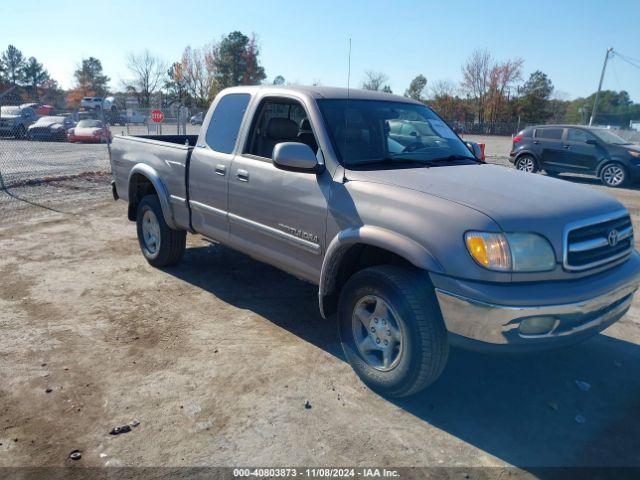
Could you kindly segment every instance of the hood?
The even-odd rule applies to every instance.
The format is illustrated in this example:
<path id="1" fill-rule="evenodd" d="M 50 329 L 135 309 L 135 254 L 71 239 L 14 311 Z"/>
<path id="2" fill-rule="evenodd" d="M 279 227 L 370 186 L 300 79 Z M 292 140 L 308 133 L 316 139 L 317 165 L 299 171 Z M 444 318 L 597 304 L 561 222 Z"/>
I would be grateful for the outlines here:
<path id="1" fill-rule="evenodd" d="M 608 194 L 567 181 L 488 164 L 374 170 L 368 171 L 348 171 L 347 176 L 348 180 L 382 183 L 414 190 L 445 199 L 477 210 L 491 217 L 505 231 L 536 231 L 554 237 L 570 222 L 618 210 L 624 209 L 621 203 Z"/>

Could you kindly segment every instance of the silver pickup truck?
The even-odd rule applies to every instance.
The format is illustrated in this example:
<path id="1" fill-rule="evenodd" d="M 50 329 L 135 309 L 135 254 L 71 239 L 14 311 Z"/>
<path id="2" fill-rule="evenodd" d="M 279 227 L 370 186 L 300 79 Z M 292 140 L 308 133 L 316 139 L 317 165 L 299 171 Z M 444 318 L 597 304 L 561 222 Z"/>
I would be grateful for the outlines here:
<path id="1" fill-rule="evenodd" d="M 518 351 L 555 347 L 585 340 L 618 320 L 627 312 L 640 282 L 640 259 L 635 247 L 629 212 L 610 195 L 564 181 L 483 163 L 435 112 L 420 102 L 383 93 L 319 87 L 238 87 L 222 91 L 211 105 L 198 136 L 115 136 L 112 147 L 113 195 L 128 202 L 128 218 L 136 223 L 142 254 L 152 266 L 162 267 L 177 263 L 184 256 L 186 232 L 203 235 L 318 285 L 319 308 L 324 318 L 337 318 L 340 339 L 347 359 L 366 385 L 386 395 L 400 397 L 419 391 L 436 380 L 445 366 L 450 345 Z"/>

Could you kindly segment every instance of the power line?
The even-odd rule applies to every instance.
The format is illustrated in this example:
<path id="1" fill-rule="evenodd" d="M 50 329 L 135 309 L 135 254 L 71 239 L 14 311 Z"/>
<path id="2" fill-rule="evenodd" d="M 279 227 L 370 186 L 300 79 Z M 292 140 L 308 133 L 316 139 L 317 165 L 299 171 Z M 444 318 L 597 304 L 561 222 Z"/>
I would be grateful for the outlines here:
<path id="1" fill-rule="evenodd" d="M 615 55 L 621 60 L 635 67 L 636 68 L 640 69 L 640 63 L 636 63 L 631 57 L 626 57 L 628 56 L 624 55 L 617 51 L 615 51 Z"/>

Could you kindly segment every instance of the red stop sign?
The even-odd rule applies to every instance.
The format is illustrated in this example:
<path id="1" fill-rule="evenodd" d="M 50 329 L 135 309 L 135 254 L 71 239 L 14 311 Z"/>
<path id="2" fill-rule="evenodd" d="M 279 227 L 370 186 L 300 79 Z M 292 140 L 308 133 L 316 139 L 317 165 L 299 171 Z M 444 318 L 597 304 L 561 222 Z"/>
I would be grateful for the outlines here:
<path id="1" fill-rule="evenodd" d="M 158 109 L 152 110 L 151 117 L 152 122 L 157 123 L 162 123 L 164 119 L 164 115 L 162 111 Z"/>

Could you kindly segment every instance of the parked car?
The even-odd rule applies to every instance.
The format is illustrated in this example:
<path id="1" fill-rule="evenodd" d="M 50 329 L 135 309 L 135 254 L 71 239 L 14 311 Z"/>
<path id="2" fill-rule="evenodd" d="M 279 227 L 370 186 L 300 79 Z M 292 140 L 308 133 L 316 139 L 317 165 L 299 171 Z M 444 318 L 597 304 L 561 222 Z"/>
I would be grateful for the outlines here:
<path id="1" fill-rule="evenodd" d="M 148 119 L 145 115 L 140 112 L 136 110 L 127 110 L 126 119 L 127 123 L 132 124 L 146 124 L 148 123 Z"/>
<path id="2" fill-rule="evenodd" d="M 204 112 L 200 112 L 190 117 L 190 121 L 191 125 L 202 125 L 204 117 Z"/>
<path id="3" fill-rule="evenodd" d="M 620 319 L 627 312 L 640 282 L 640 256 L 634 249 L 633 228 L 628 211 L 613 197 L 595 189 L 482 163 L 436 113 L 421 102 L 384 93 L 320 87 L 234 87 L 216 95 L 199 135 L 143 136 L 116 136 L 112 146 L 113 194 L 128 202 L 128 218 L 137 222 L 138 241 L 145 260 L 158 268 L 181 261 L 188 232 L 201 234 L 317 285 L 320 313 L 326 318 L 336 315 L 344 355 L 365 384 L 385 395 L 399 397 L 415 393 L 436 380 L 446 364 L 450 344 L 479 349 L 523 351 L 563 346 L 589 338 Z M 391 127 L 399 118 L 429 126 L 409 148 L 391 137 Z"/>
<path id="4" fill-rule="evenodd" d="M 74 127 L 75 123 L 70 117 L 60 116 L 46 116 L 40 118 L 34 123 L 28 127 L 27 133 L 27 137 L 29 140 L 52 141 L 67 141 L 67 134 L 68 130 Z"/>
<path id="5" fill-rule="evenodd" d="M 55 108 L 50 105 L 38 103 L 27 103 L 20 106 L 25 107 L 33 108 L 38 116 L 47 116 L 51 115 Z"/>
<path id="6" fill-rule="evenodd" d="M 619 187 L 636 180 L 640 179 L 640 145 L 634 144 L 622 138 L 612 131 L 608 129 L 571 125 L 546 125 L 526 128 L 515 136 L 509 158 L 518 170 L 533 173 L 542 170 L 552 176 L 564 173 L 577 173 L 598 176 L 603 184 L 612 187 Z"/>
<path id="7" fill-rule="evenodd" d="M 68 135 L 68 141 L 71 142 L 94 143 L 103 143 L 111 139 L 111 134 L 107 127 L 99 120 L 81 120 L 75 127 L 69 130 Z"/>
<path id="8" fill-rule="evenodd" d="M 17 138 L 25 138 L 29 126 L 37 120 L 37 115 L 34 109 L 30 107 L 16 106 L 2 106 L 0 109 L 0 136 L 11 136 Z"/>
<path id="9" fill-rule="evenodd" d="M 80 107 L 85 109 L 94 110 L 98 110 L 103 108 L 103 97 L 83 97 L 80 103 Z"/>

